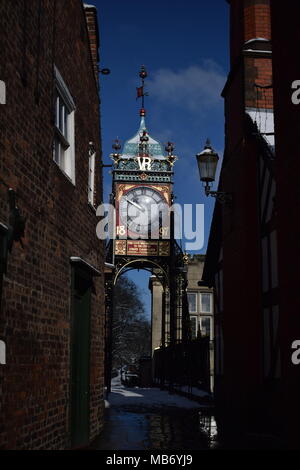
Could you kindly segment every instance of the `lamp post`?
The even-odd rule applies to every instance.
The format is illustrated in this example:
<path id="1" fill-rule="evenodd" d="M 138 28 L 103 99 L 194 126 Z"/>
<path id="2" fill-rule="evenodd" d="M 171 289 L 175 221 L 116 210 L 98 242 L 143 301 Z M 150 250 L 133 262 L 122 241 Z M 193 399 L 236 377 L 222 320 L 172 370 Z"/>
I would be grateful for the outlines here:
<path id="1" fill-rule="evenodd" d="M 196 156 L 199 172 L 200 180 L 205 183 L 205 195 L 215 197 L 219 202 L 223 204 L 228 203 L 232 201 L 232 195 L 228 193 L 219 191 L 211 191 L 211 186 L 215 179 L 217 167 L 219 159 L 218 154 L 214 150 L 211 145 L 208 138 L 202 152 L 197 154 Z"/>

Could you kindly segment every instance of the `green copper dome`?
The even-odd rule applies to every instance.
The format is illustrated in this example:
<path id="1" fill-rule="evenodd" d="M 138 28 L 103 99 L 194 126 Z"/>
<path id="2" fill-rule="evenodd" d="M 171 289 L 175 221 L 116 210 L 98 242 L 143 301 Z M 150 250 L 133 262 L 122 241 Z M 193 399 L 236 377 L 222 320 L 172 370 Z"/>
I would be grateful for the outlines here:
<path id="1" fill-rule="evenodd" d="M 139 129 L 135 136 L 125 142 L 122 154 L 122 158 L 131 158 L 135 157 L 139 154 L 140 136 L 142 135 L 143 131 L 147 131 L 144 115 L 143 117 L 142 115 Z M 164 155 L 164 151 L 163 147 L 160 142 L 154 139 L 147 133 L 149 139 L 147 143 L 149 151 L 149 156 L 158 159 L 166 159 L 166 156 Z"/>

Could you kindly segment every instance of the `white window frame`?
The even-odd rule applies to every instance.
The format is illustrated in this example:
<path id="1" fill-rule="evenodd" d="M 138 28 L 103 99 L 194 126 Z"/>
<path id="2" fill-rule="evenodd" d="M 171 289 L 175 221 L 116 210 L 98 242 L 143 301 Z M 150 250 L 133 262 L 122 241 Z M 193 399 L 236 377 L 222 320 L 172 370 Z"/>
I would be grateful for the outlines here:
<path id="1" fill-rule="evenodd" d="M 212 293 L 208 292 L 201 292 L 200 295 L 200 310 L 201 314 L 208 314 L 212 313 Z M 202 308 L 202 295 L 209 295 L 210 297 L 210 310 L 208 311 L 204 311 Z"/>
<path id="2" fill-rule="evenodd" d="M 4 81 L 0 80 L 0 104 L 5 105 L 6 103 L 6 85 Z"/>
<path id="3" fill-rule="evenodd" d="M 53 158 L 54 160 L 61 170 L 71 181 L 75 186 L 75 104 L 69 90 L 56 66 L 54 66 L 55 84 L 55 107 L 54 111 L 55 115 L 55 133 L 53 149 Z M 60 111 L 63 115 L 61 120 Z"/>
<path id="4" fill-rule="evenodd" d="M 6 343 L 2 340 L 0 340 L 0 364 L 2 365 L 6 365 Z"/>
<path id="5" fill-rule="evenodd" d="M 212 320 L 213 320 L 212 316 L 208 315 L 200 315 L 199 318 L 201 333 L 203 336 L 204 334 L 204 326 L 202 326 L 202 321 L 205 319 L 209 319 L 210 325 L 210 329 L 209 338 L 212 339 L 212 329 L 213 325 Z"/>
<path id="6" fill-rule="evenodd" d="M 188 291 L 187 293 L 188 297 L 190 295 L 195 295 L 195 310 L 191 310 L 190 305 L 190 304 L 188 301 L 189 309 L 189 313 L 196 313 L 198 312 L 197 305 L 197 292 L 192 292 Z"/>
<path id="7" fill-rule="evenodd" d="M 195 339 L 197 338 L 198 328 L 198 317 L 196 315 L 192 315 L 190 316 L 191 328 L 190 326 L 191 330 L 190 329 L 192 335 L 192 322 L 195 321 L 195 337 L 191 336 L 191 339 Z"/>
<path id="8" fill-rule="evenodd" d="M 89 165 L 88 172 L 89 170 L 88 179 L 88 201 L 91 206 L 94 207 L 95 203 L 95 165 L 96 153 L 94 145 L 91 141 L 89 144 Z"/>

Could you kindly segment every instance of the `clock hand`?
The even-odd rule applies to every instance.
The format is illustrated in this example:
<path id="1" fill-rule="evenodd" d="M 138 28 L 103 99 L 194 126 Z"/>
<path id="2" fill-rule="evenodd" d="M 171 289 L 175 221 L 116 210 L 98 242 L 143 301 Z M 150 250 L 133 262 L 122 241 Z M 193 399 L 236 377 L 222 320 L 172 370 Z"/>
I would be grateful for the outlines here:
<path id="1" fill-rule="evenodd" d="M 140 210 L 140 211 L 145 212 L 145 208 L 144 208 L 138 204 L 126 198 L 125 198 L 127 202 L 128 202 Z"/>

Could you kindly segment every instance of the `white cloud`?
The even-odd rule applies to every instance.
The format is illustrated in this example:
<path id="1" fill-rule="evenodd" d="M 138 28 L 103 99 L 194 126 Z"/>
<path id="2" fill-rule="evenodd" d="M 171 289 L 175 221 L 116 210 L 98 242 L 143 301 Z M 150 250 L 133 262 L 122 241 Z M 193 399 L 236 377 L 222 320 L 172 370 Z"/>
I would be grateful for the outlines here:
<path id="1" fill-rule="evenodd" d="M 220 94 L 225 83 L 226 79 L 225 73 L 219 65 L 212 60 L 208 59 L 203 61 L 202 65 L 194 65 L 178 71 L 171 70 L 170 68 L 160 69 L 155 73 L 153 78 L 147 82 L 150 95 L 162 102 L 181 107 L 189 110 L 193 112 L 201 113 L 205 109 L 222 104 L 222 100 Z"/>

